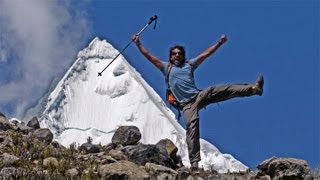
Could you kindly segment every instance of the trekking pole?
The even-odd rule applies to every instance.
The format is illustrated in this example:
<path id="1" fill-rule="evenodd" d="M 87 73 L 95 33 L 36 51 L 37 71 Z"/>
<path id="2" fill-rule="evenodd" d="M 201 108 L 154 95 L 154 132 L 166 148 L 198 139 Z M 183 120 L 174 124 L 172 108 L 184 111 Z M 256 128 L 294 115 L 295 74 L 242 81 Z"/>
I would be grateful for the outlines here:
<path id="1" fill-rule="evenodd" d="M 124 52 L 126 48 L 130 46 L 130 44 L 134 41 L 132 40 L 118 53 L 106 67 L 100 72 L 98 72 L 98 77 L 101 76 L 102 76 L 102 74 L 113 62 L 118 56 Z M 157 15 L 155 15 L 151 17 L 149 21 L 137 34 L 138 35 L 140 35 L 154 20 L 155 22 L 153 29 L 155 29 L 157 20 Z"/>

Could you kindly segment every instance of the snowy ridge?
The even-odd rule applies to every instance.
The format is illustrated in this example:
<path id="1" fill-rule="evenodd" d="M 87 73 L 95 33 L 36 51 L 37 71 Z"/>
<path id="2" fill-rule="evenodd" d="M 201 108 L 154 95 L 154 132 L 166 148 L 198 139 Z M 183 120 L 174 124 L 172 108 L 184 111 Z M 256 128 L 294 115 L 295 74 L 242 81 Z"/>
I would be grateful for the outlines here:
<path id="1" fill-rule="evenodd" d="M 81 144 L 85 142 L 89 136 L 93 138 L 93 143 L 97 143 L 106 144 L 110 143 L 114 132 L 119 126 L 128 125 L 132 125 L 136 126 L 140 129 L 142 136 L 141 142 L 147 144 L 154 144 L 163 139 L 168 138 L 173 141 L 179 150 L 178 153 L 182 158 L 184 165 L 190 166 L 188 158 L 187 146 L 185 140 L 185 131 L 175 118 L 175 116 L 165 104 L 159 95 L 154 91 L 134 68 L 120 55 L 104 72 L 100 77 L 97 76 L 98 72 L 102 70 L 119 52 L 115 49 L 105 40 L 101 41 L 99 38 L 95 38 L 89 45 L 89 46 L 78 53 L 78 58 L 50 94 L 40 120 L 41 126 L 50 128 L 54 133 L 56 140 L 65 146 L 67 146 L 74 142 Z M 199 165 L 207 169 L 214 169 L 221 173 L 230 171 L 231 172 L 246 171 L 248 168 L 228 154 L 222 154 L 215 146 L 204 140 L 201 140 L 201 154 L 202 160 Z"/>

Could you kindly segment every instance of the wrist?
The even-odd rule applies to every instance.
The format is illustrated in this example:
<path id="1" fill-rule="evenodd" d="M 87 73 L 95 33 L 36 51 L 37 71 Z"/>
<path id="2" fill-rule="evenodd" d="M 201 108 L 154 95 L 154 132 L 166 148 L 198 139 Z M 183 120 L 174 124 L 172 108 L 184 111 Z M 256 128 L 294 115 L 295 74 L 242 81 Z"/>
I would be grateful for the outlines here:
<path id="1" fill-rule="evenodd" d="M 223 43 L 220 39 L 217 44 L 218 44 L 220 47 Z"/>
<path id="2" fill-rule="evenodd" d="M 140 41 L 136 41 L 135 43 L 137 46 L 141 45 L 141 42 Z"/>

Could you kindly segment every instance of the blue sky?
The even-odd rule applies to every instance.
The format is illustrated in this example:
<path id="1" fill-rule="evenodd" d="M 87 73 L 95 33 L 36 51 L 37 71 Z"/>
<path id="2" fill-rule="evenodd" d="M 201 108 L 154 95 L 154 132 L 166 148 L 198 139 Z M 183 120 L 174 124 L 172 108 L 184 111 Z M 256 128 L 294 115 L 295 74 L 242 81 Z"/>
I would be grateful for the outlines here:
<path id="1" fill-rule="evenodd" d="M 228 41 L 214 54 L 207 59 L 195 72 L 196 82 L 200 89 L 213 85 L 228 83 L 247 83 L 254 82 L 260 73 L 265 76 L 265 89 L 262 97 L 257 96 L 234 99 L 209 106 L 200 112 L 200 129 L 201 137 L 216 145 L 223 153 L 229 153 L 254 170 L 257 164 L 270 157 L 292 157 L 305 159 L 312 168 L 320 166 L 320 110 L 319 40 L 320 5 L 318 0 L 283 0 L 273 1 L 263 0 L 257 1 L 249 0 L 237 1 L 233 0 L 191 1 L 165 1 L 155 0 L 151 3 L 147 1 L 112 0 L 72 1 L 68 3 L 53 1 L 41 4 L 39 0 L 30 1 L 30 10 L 37 7 L 45 10 L 23 14 L 28 7 L 16 7 L 23 2 L 16 0 L 11 3 L 0 1 L 0 67 L 0 90 L 0 111 L 10 116 L 20 116 L 28 106 L 36 103 L 48 86 L 53 77 L 61 76 L 68 68 L 79 50 L 85 47 L 96 36 L 108 41 L 121 51 L 130 41 L 132 35 L 140 30 L 154 14 L 158 16 L 157 28 L 153 30 L 151 25 L 141 36 L 141 41 L 150 52 L 166 62 L 169 48 L 177 43 L 186 47 L 187 57 L 192 58 L 217 41 L 221 34 L 227 34 Z M 133 43 L 124 53 L 125 58 L 137 69 L 151 86 L 164 98 L 165 92 L 164 76 L 139 53 Z M 34 20 L 25 24 L 18 21 L 27 15 Z M 12 8 L 17 11 L 4 12 L 4 7 L 8 9 Z M 42 57 L 32 63 L 34 55 Z M 47 15 L 50 21 L 41 20 Z M 27 30 L 25 31 L 11 30 L 16 28 Z M 48 83 L 37 83 L 37 80 L 44 81 Z M 41 32 L 48 32 L 40 36 Z"/>

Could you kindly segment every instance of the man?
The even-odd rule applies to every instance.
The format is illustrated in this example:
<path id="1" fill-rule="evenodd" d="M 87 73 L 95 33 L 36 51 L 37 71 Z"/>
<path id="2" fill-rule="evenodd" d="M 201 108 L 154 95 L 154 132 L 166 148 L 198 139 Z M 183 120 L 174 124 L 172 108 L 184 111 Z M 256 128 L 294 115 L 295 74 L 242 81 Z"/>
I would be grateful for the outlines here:
<path id="1" fill-rule="evenodd" d="M 199 110 L 212 103 L 218 102 L 237 97 L 257 95 L 261 96 L 263 92 L 263 87 L 264 81 L 263 76 L 260 75 L 254 84 L 230 84 L 214 86 L 209 87 L 203 90 L 200 90 L 196 87 L 193 72 L 204 60 L 212 54 L 222 45 L 227 41 L 227 37 L 225 35 L 221 35 L 220 40 L 208 48 L 196 57 L 196 58 L 188 60 L 185 59 L 185 49 L 181 46 L 177 45 L 171 48 L 169 52 L 169 59 L 170 67 L 167 62 L 162 61 L 154 55 L 150 54 L 140 41 L 138 35 L 134 35 L 132 39 L 142 54 L 159 69 L 160 69 L 167 78 L 167 85 L 179 103 L 182 110 L 184 119 L 186 126 L 186 141 L 188 146 L 189 158 L 191 166 L 191 169 L 198 169 L 198 163 L 201 159 L 200 155 L 199 116 Z"/>

